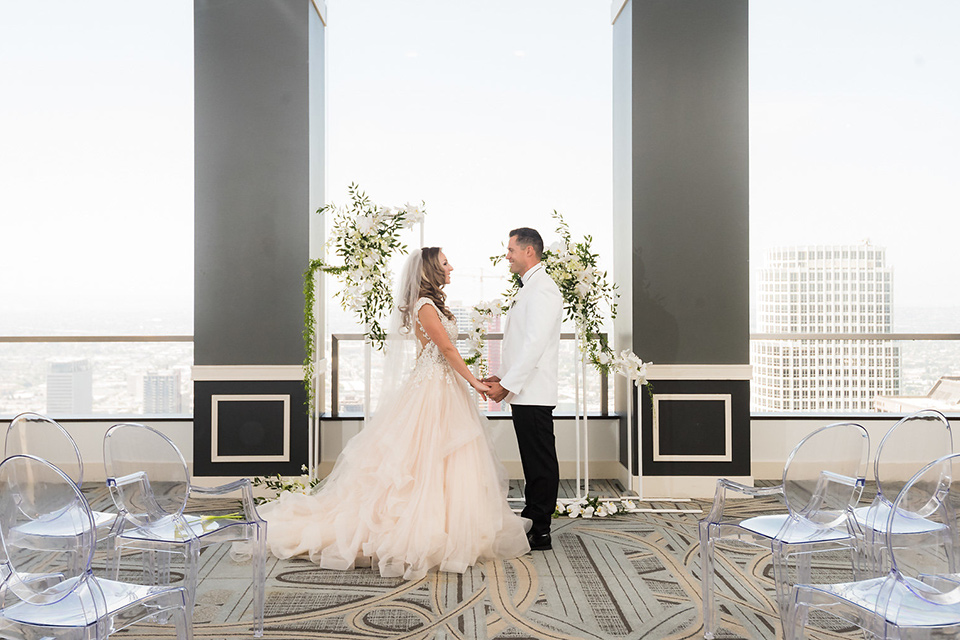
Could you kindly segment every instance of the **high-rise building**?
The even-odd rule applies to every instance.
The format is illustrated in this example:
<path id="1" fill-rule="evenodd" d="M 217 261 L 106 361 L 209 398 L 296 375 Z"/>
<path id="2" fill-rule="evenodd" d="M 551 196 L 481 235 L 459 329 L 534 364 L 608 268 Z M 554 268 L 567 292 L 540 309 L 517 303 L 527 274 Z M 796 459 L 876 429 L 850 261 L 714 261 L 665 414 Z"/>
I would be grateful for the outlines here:
<path id="1" fill-rule="evenodd" d="M 792 333 L 833 334 L 890 333 L 892 329 L 892 267 L 886 265 L 884 248 L 867 244 L 840 246 L 806 246 L 779 248 L 768 251 L 764 268 L 760 272 L 758 331 L 762 334 Z M 753 409 L 761 411 L 871 411 L 876 395 L 898 395 L 900 386 L 900 347 L 891 341 L 819 338 L 815 339 L 778 340 L 768 337 L 752 342 L 753 384 Z"/>
<path id="2" fill-rule="evenodd" d="M 53 415 L 87 415 L 92 413 L 92 369 L 87 359 L 57 359 L 48 361 L 47 372 L 47 413 Z"/>
<path id="3" fill-rule="evenodd" d="M 176 370 L 164 370 L 150 372 L 144 375 L 143 387 L 144 407 L 144 414 L 176 414 L 181 412 L 180 372 Z"/>

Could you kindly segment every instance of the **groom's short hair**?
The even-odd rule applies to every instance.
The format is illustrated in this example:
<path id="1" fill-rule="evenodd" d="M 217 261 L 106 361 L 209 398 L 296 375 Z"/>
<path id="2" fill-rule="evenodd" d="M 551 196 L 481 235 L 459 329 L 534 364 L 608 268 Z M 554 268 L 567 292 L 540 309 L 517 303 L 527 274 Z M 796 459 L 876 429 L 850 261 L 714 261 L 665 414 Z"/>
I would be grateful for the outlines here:
<path id="1" fill-rule="evenodd" d="M 526 227 L 522 227 L 510 231 L 509 236 L 516 237 L 517 244 L 523 247 L 532 246 L 536 253 L 538 259 L 542 258 L 542 255 L 544 247 L 542 238 L 538 232 L 534 229 Z"/>

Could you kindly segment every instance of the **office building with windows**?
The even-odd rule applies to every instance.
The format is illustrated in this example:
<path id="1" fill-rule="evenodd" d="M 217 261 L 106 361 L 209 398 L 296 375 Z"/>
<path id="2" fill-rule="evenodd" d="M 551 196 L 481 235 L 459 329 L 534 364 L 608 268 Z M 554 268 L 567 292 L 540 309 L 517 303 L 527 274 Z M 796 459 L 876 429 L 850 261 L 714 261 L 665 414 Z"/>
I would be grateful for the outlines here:
<path id="1" fill-rule="evenodd" d="M 53 415 L 89 415 L 92 411 L 93 394 L 92 389 L 92 369 L 90 363 L 87 359 L 56 359 L 48 362 L 46 382 L 47 392 L 47 413 Z"/>
<path id="2" fill-rule="evenodd" d="M 898 395 L 900 386 L 900 346 L 893 342 L 858 338 L 856 334 L 890 333 L 892 329 L 893 268 L 886 264 L 885 249 L 867 243 L 858 245 L 785 247 L 770 250 L 760 274 L 758 316 L 758 330 L 762 337 L 752 343 L 752 359 L 754 367 L 753 408 L 758 411 L 866 412 L 872 409 L 877 395 Z M 776 339 L 776 334 L 811 334 L 810 339 Z"/>
<path id="3" fill-rule="evenodd" d="M 176 370 L 164 370 L 150 372 L 144 375 L 143 384 L 144 412 L 148 414 L 176 414 L 182 411 L 181 389 L 181 379 L 180 372 Z"/>

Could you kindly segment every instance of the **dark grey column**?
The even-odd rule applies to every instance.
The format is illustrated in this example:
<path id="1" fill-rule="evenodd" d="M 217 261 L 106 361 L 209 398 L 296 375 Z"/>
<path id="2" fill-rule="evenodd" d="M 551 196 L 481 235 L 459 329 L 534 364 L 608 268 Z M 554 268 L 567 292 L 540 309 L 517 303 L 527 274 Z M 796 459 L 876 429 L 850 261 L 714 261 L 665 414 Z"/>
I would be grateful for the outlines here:
<path id="1" fill-rule="evenodd" d="M 310 257 L 310 246 L 323 240 L 311 226 L 311 212 L 323 203 L 324 25 L 316 5 L 310 0 L 195 0 L 195 370 L 194 474 L 203 475 L 298 474 L 306 461 L 307 421 L 302 384 L 303 273 Z"/>
<path id="2" fill-rule="evenodd" d="M 656 363 L 649 374 L 655 388 L 655 413 L 645 392 L 641 394 L 643 422 L 640 441 L 644 476 L 750 476 L 749 424 L 748 119 L 748 0 L 627 0 L 614 23 L 614 180 L 615 270 L 625 295 L 615 330 L 620 349 L 629 346 L 645 360 Z"/>

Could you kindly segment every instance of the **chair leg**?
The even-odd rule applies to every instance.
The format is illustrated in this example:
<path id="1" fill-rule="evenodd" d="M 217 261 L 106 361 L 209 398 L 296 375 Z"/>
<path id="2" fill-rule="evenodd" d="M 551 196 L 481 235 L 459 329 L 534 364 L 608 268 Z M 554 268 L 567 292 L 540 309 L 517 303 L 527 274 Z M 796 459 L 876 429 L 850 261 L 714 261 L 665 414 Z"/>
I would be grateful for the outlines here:
<path id="1" fill-rule="evenodd" d="M 772 545 L 772 561 L 774 572 L 774 579 L 776 591 L 777 604 L 780 614 L 781 623 L 785 639 L 788 633 L 788 621 L 790 620 L 791 608 L 788 601 L 790 596 L 789 554 L 783 546 L 774 541 Z"/>
<path id="2" fill-rule="evenodd" d="M 185 593 L 183 593 L 183 599 L 180 606 L 169 611 L 169 615 L 176 631 L 177 640 L 192 640 L 193 636 L 193 629 L 192 620 L 188 619 L 186 612 L 187 598 Z"/>
<path id="3" fill-rule="evenodd" d="M 715 631 L 714 588 L 715 568 L 714 564 L 715 558 L 715 544 L 710 535 L 710 523 L 701 522 L 699 525 L 702 598 L 702 611 L 704 636 L 705 640 L 713 640 Z"/>
<path id="4" fill-rule="evenodd" d="M 784 636 L 785 640 L 803 640 L 805 636 L 805 626 L 807 622 L 808 614 L 808 607 L 805 603 L 795 602 L 792 607 L 793 611 L 792 619 L 790 624 L 784 624 Z"/>
<path id="5" fill-rule="evenodd" d="M 253 571 L 254 619 L 254 634 L 257 638 L 262 637 L 264 630 L 264 624 L 266 569 L 266 526 L 256 527 L 256 556 L 253 560 Z"/>
<path id="6" fill-rule="evenodd" d="M 188 544 L 185 550 L 185 571 L 183 585 L 187 592 L 186 615 L 189 624 L 192 626 L 193 622 L 193 613 L 197 590 L 198 582 L 199 554 L 199 544 Z"/>
<path id="7" fill-rule="evenodd" d="M 143 571 L 147 584 L 154 585 L 159 585 L 158 559 L 156 550 L 143 550 L 142 555 Z"/>

